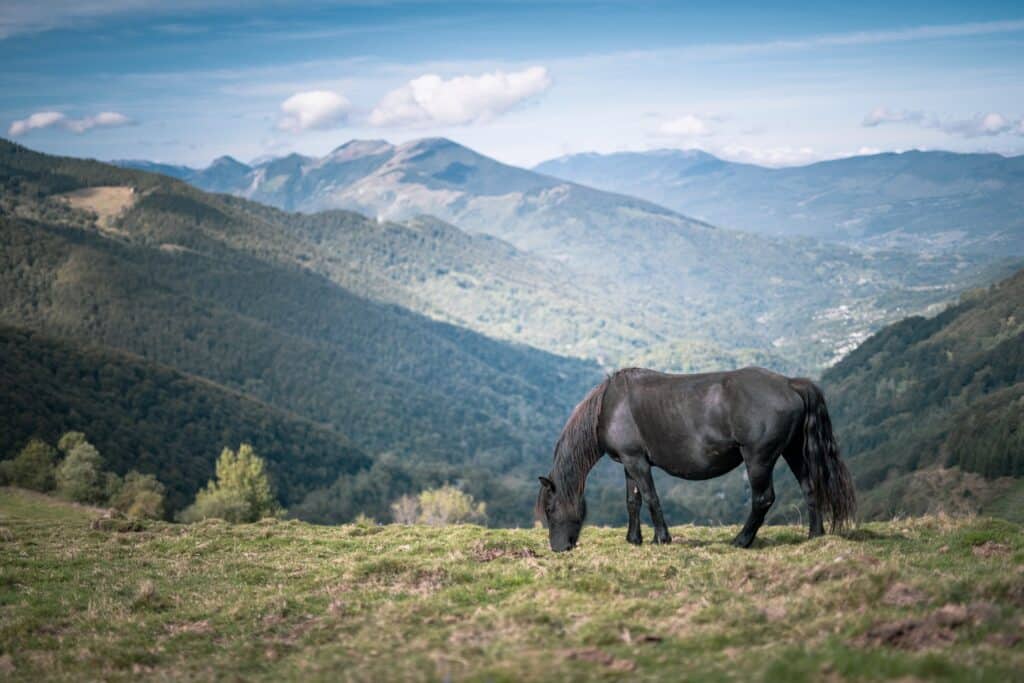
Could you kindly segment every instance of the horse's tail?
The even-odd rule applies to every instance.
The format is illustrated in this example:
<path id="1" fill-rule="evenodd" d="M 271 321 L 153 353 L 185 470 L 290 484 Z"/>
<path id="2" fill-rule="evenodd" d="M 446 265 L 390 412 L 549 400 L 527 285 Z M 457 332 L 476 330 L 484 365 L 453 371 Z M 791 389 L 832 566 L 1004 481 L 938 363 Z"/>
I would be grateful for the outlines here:
<path id="1" fill-rule="evenodd" d="M 803 456 L 809 472 L 817 509 L 830 518 L 832 532 L 840 530 L 853 520 L 856 510 L 856 494 L 851 476 L 839 453 L 838 445 L 833 434 L 831 421 L 823 394 L 814 383 L 806 379 L 792 379 L 789 384 L 801 397 L 805 406 L 803 432 Z"/>

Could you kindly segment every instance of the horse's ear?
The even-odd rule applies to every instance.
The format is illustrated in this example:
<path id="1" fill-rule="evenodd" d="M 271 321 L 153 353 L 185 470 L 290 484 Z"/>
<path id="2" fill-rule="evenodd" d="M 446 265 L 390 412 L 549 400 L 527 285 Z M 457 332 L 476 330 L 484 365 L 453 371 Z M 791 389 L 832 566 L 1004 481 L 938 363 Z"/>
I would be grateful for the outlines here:
<path id="1" fill-rule="evenodd" d="M 555 486 L 553 482 L 548 478 L 540 475 L 539 479 L 542 485 L 548 489 L 551 493 L 555 493 Z"/>

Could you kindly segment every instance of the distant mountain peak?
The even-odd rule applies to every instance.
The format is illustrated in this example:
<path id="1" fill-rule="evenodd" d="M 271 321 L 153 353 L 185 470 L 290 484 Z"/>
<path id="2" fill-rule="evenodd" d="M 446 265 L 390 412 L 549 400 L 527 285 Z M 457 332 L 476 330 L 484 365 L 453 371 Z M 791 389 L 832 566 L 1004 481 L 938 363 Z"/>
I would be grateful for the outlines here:
<path id="1" fill-rule="evenodd" d="M 394 146 L 386 140 L 381 139 L 367 140 L 353 139 L 335 148 L 326 158 L 333 161 L 349 161 L 368 156 L 389 153 L 394 150 Z"/>
<path id="2" fill-rule="evenodd" d="M 476 152 L 450 139 L 442 137 L 430 137 L 409 141 L 399 146 L 396 150 L 399 156 L 406 157 L 426 153 L 449 152 L 458 152 L 481 156 Z"/>
<path id="3" fill-rule="evenodd" d="M 229 155 L 224 155 L 217 158 L 210 164 L 209 168 L 241 168 L 248 169 L 250 167 Z"/>
<path id="4" fill-rule="evenodd" d="M 419 149 L 451 147 L 455 147 L 464 148 L 464 146 L 448 138 L 442 137 L 429 137 L 422 138 L 405 143 L 402 147 L 412 149 L 414 148 Z"/>

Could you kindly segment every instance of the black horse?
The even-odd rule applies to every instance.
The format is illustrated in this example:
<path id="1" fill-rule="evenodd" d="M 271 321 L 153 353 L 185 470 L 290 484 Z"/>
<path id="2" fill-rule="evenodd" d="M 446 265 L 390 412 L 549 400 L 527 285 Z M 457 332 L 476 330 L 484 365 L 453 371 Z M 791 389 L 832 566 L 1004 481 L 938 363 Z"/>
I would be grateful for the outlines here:
<path id="1" fill-rule="evenodd" d="M 553 470 L 542 478 L 535 513 L 548 527 L 552 550 L 567 551 L 576 545 L 586 513 L 584 491 L 587 474 L 605 453 L 624 466 L 629 520 L 627 541 L 642 544 L 639 513 L 642 500 L 646 498 L 655 530 L 655 543 L 671 543 L 651 474 L 652 465 L 680 478 L 699 480 L 718 477 L 745 463 L 752 496 L 752 511 L 733 544 L 749 548 L 774 500 L 772 472 L 779 455 L 786 459 L 802 490 L 808 507 L 811 538 L 824 533 L 823 516 L 829 516 L 832 532 L 853 518 L 856 504 L 853 485 L 846 466 L 840 459 L 825 401 L 820 389 L 809 380 L 786 377 L 764 369 L 751 367 L 729 372 L 677 375 L 635 368 L 618 371 L 588 393 L 568 419 L 555 448 Z"/>

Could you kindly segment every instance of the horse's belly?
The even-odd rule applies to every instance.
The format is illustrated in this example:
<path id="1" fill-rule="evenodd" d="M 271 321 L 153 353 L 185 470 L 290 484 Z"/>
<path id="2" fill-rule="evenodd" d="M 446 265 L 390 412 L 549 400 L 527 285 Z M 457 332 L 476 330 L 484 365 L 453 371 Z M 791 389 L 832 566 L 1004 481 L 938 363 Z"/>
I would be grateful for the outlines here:
<path id="1" fill-rule="evenodd" d="M 720 476 L 734 469 L 742 463 L 742 456 L 739 448 L 733 446 L 721 448 L 710 447 L 680 451 L 672 451 L 665 453 L 651 453 L 652 464 L 674 476 L 692 480 L 702 480 Z"/>

